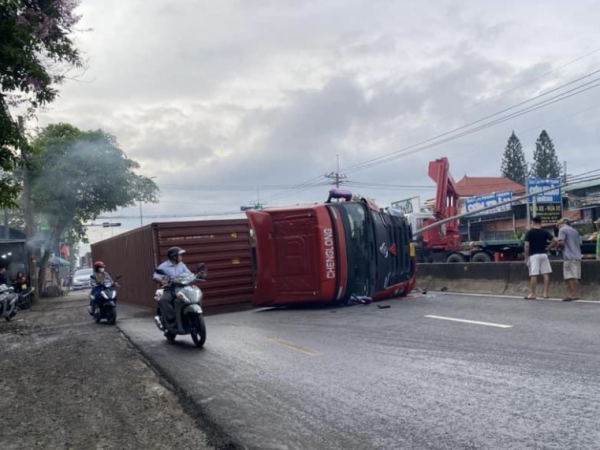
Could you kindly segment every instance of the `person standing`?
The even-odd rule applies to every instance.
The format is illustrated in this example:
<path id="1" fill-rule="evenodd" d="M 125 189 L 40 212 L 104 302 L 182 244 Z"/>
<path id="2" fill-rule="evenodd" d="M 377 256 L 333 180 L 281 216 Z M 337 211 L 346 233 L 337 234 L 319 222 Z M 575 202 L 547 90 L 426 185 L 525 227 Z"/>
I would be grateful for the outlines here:
<path id="1" fill-rule="evenodd" d="M 600 260 L 600 219 L 598 219 L 595 223 L 597 233 L 596 234 L 596 260 Z"/>
<path id="2" fill-rule="evenodd" d="M 549 276 L 552 271 L 547 251 L 548 245 L 554 242 L 555 238 L 551 233 L 541 228 L 542 224 L 541 217 L 537 216 L 532 218 L 532 228 L 528 230 L 525 236 L 525 261 L 528 267 L 530 280 L 529 287 L 529 293 L 524 299 L 536 299 L 537 281 L 539 275 L 543 276 L 543 298 L 549 298 Z"/>
<path id="3" fill-rule="evenodd" d="M 569 294 L 563 301 L 569 301 L 578 300 L 579 284 L 581 277 L 581 261 L 582 257 L 580 237 L 579 232 L 570 226 L 568 220 L 562 219 L 557 222 L 557 226 L 559 230 L 558 241 L 557 246 L 562 249 L 563 257 L 564 258 L 563 269 L 564 278 L 568 286 Z"/>

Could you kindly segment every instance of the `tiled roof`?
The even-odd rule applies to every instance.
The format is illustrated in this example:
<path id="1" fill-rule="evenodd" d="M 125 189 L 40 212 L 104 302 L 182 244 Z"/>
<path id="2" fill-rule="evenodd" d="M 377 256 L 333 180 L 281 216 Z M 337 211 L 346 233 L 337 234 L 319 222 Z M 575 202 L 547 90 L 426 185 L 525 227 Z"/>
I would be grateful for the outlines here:
<path id="1" fill-rule="evenodd" d="M 489 194 L 495 192 L 510 190 L 514 194 L 525 193 L 525 188 L 524 186 L 505 177 L 471 177 L 465 176 L 457 182 L 458 193 L 462 197 L 468 197 Z"/>

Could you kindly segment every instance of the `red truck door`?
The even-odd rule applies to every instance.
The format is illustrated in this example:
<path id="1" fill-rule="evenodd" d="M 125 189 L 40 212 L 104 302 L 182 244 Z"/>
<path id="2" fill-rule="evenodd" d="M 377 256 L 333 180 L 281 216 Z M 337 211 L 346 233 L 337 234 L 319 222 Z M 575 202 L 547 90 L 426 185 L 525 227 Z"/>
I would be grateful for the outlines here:
<path id="1" fill-rule="evenodd" d="M 330 302 L 336 297 L 338 280 L 336 261 L 336 251 L 331 219 L 325 207 L 321 206 L 259 211 L 246 211 L 255 234 L 257 270 L 255 291 L 253 298 L 253 306 L 273 306 L 297 303 Z"/>
<path id="2" fill-rule="evenodd" d="M 317 228 L 314 215 L 299 215 L 295 217 L 274 217 L 273 226 L 273 235 L 275 247 L 275 256 L 277 263 L 277 291 L 284 296 L 299 296 L 304 299 L 311 298 L 314 292 L 319 291 L 320 283 L 318 269 L 319 265 L 315 264 L 318 260 L 318 244 L 315 232 Z"/>

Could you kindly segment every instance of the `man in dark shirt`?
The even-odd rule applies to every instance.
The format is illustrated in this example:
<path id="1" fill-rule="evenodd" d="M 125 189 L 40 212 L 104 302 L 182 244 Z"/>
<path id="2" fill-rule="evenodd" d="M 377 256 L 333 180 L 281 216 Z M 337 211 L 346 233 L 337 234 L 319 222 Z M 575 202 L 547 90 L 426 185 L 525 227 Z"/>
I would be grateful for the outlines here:
<path id="1" fill-rule="evenodd" d="M 547 252 L 548 245 L 555 240 L 554 236 L 546 230 L 541 229 L 542 222 L 540 217 L 534 217 L 532 220 L 532 228 L 528 230 L 525 236 L 525 261 L 529 269 L 530 282 L 529 285 L 529 294 L 524 298 L 529 299 L 536 299 L 537 279 L 539 275 L 543 275 L 543 298 L 549 298 L 549 275 L 552 271 Z"/>

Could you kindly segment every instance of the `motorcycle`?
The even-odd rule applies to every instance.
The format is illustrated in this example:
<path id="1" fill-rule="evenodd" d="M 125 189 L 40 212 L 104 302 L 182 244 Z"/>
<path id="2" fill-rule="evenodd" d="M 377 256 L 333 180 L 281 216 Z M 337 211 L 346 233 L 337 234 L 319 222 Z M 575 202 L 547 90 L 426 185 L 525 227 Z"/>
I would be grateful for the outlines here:
<path id="1" fill-rule="evenodd" d="M 14 288 L 5 284 L 0 285 L 0 316 L 4 317 L 6 321 L 10 321 L 16 314 L 19 309 L 18 302 L 19 296 L 14 293 Z"/>
<path id="2" fill-rule="evenodd" d="M 19 310 L 25 310 L 30 308 L 32 304 L 32 298 L 34 290 L 34 287 L 29 287 L 25 284 L 21 285 L 15 286 L 15 292 L 18 296 L 17 304 L 18 303 Z"/>
<path id="3" fill-rule="evenodd" d="M 169 342 L 173 342 L 177 335 L 191 335 L 194 344 L 199 348 L 205 344 L 206 338 L 206 326 L 203 317 L 203 313 L 201 305 L 202 301 L 202 291 L 192 283 L 205 281 L 207 273 L 205 263 L 200 263 L 197 268 L 198 274 L 188 273 L 180 274 L 168 280 L 169 283 L 156 291 L 155 298 L 157 302 L 161 299 L 165 289 L 171 290 L 174 295 L 174 306 L 176 319 L 174 325 L 169 325 L 163 315 L 160 308 L 160 303 L 157 309 L 157 314 L 154 319 L 159 330 L 163 332 L 165 337 Z M 156 269 L 155 273 L 165 276 L 167 275 L 160 269 Z"/>
<path id="4" fill-rule="evenodd" d="M 109 325 L 115 325 L 117 317 L 116 304 L 117 300 L 116 289 L 117 285 L 116 281 L 106 280 L 100 283 L 101 289 L 96 296 L 95 306 L 95 310 L 90 312 L 90 314 L 98 324 L 102 320 L 106 320 Z M 115 278 L 117 281 L 122 277 L 119 275 Z M 92 293 L 89 298 L 94 299 L 94 295 Z"/>

